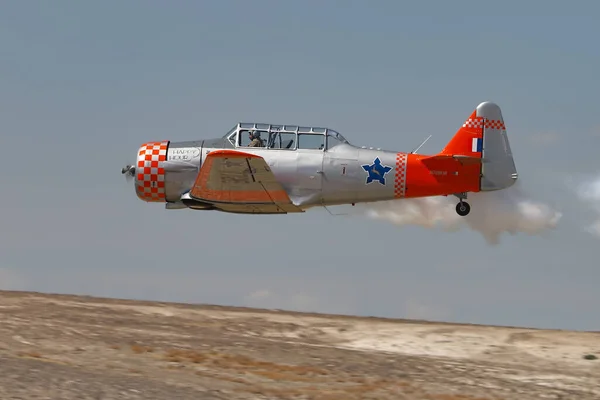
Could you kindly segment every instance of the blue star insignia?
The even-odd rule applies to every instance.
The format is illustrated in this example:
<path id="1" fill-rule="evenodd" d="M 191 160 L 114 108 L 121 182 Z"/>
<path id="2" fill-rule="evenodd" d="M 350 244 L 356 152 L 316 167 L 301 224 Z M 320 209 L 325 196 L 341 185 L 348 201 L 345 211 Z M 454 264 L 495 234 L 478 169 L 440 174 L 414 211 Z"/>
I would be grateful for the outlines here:
<path id="1" fill-rule="evenodd" d="M 368 173 L 368 177 L 366 179 L 366 185 L 374 181 L 378 181 L 380 184 L 385 185 L 386 183 L 385 179 L 385 175 L 390 172 L 392 168 L 388 166 L 381 165 L 381 160 L 377 157 L 374 161 L 372 165 L 367 165 L 369 164 L 362 165 L 362 168 Z"/>

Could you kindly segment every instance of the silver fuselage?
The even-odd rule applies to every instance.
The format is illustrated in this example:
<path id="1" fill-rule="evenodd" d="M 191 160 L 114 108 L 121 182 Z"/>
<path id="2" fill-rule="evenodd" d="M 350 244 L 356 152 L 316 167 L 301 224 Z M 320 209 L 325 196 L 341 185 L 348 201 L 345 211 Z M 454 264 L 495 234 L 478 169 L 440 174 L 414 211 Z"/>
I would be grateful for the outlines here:
<path id="1" fill-rule="evenodd" d="M 219 139 L 179 142 L 170 142 L 164 164 L 166 202 L 171 204 L 168 208 L 184 207 L 180 202 L 180 197 L 191 189 L 204 159 L 209 152 L 223 148 L 235 149 L 259 155 L 264 158 L 278 180 L 287 192 L 293 203 L 305 209 L 315 206 L 357 203 L 390 199 L 394 197 L 394 178 L 395 168 L 386 175 L 386 185 L 376 182 L 369 185 L 366 191 L 366 174 L 361 165 L 370 165 L 377 156 L 383 165 L 395 166 L 397 152 L 357 147 L 347 143 L 341 143 L 327 150 L 311 149 L 269 149 L 257 147 L 235 147 L 227 140 Z"/>

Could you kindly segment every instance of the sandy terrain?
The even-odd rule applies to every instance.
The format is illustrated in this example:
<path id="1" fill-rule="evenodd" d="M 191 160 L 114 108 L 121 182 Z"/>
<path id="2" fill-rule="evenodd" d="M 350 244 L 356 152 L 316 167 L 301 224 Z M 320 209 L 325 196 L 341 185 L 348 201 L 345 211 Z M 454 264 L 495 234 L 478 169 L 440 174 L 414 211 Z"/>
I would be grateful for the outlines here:
<path id="1" fill-rule="evenodd" d="M 293 313 L 283 311 L 101 299 L 86 297 L 0 291 L 0 399 L 147 399 L 317 399 L 328 400 L 377 399 L 478 400 L 491 399 L 600 399 L 600 333 L 539 330 Z M 599 359 L 585 359 L 591 353 Z"/>

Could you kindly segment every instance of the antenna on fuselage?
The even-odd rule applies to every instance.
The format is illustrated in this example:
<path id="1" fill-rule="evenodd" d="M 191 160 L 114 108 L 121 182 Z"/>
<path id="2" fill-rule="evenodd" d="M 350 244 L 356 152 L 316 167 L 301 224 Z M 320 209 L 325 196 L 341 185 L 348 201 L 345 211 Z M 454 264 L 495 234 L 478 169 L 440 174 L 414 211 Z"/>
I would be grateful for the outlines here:
<path id="1" fill-rule="evenodd" d="M 429 135 L 417 148 L 412 151 L 411 150 L 411 154 L 416 154 L 417 151 L 433 136 L 431 135 Z"/>

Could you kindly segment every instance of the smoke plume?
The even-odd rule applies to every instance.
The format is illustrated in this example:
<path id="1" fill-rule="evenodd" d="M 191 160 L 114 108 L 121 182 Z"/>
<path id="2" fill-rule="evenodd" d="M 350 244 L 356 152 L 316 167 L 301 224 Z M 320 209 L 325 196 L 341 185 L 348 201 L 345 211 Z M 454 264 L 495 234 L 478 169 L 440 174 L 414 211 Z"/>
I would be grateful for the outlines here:
<path id="1" fill-rule="evenodd" d="M 586 228 L 587 231 L 595 236 L 600 237 L 600 177 L 595 177 L 584 181 L 583 183 L 579 184 L 576 190 L 578 197 L 590 206 L 592 210 L 596 215 L 590 224 Z"/>
<path id="2" fill-rule="evenodd" d="M 416 225 L 428 228 L 440 228 L 448 232 L 468 228 L 478 232 L 482 235 L 488 244 L 493 245 L 499 244 L 501 235 L 505 233 L 512 234 L 523 233 L 531 235 L 538 235 L 555 228 L 562 217 L 562 213 L 545 204 L 530 199 L 522 192 L 518 182 L 510 188 L 494 192 L 469 193 L 467 201 L 471 206 L 470 214 L 461 218 L 454 209 L 459 199 L 454 196 L 447 196 L 406 199 L 370 204 L 366 206 L 366 214 L 373 218 L 384 220 L 399 225 Z M 600 184 L 596 193 L 600 197 Z"/>

